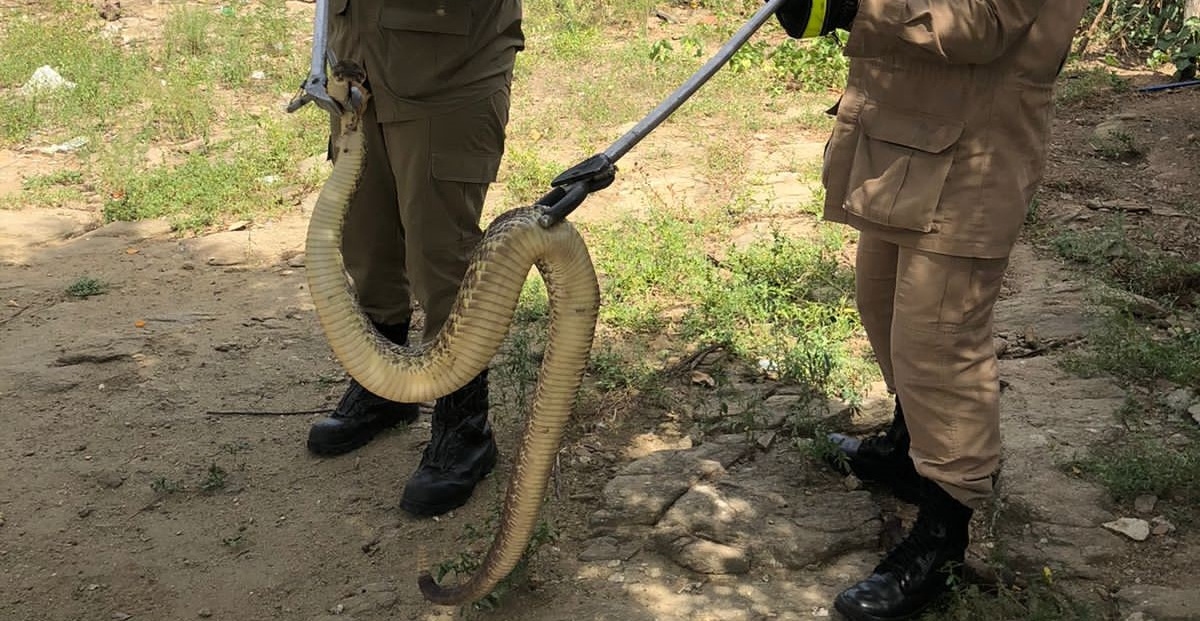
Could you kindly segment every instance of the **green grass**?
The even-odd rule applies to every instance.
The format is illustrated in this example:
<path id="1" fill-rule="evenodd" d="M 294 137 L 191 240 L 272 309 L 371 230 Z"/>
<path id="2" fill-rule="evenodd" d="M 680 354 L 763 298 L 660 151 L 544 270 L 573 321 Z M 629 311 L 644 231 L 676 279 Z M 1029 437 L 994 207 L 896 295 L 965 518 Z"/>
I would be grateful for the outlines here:
<path id="1" fill-rule="evenodd" d="M 1200 501 L 1200 451 L 1194 443 L 1178 448 L 1164 446 L 1161 441 L 1150 438 L 1137 438 L 1119 446 L 1096 450 L 1086 457 L 1068 465 L 1103 485 L 1117 502 L 1130 503 L 1139 495 L 1151 494 L 1170 499 L 1175 505 L 1193 506 Z"/>
<path id="2" fill-rule="evenodd" d="M 292 39 L 304 26 L 288 16 L 283 0 L 258 3 L 235 1 L 214 12 L 213 7 L 176 7 L 164 19 L 161 39 L 123 46 L 102 31 L 86 3 L 58 2 L 49 10 L 10 19 L 0 31 L 0 89 L 20 86 L 46 59 L 76 88 L 28 97 L 14 96 L 0 99 L 0 146 L 57 142 L 77 136 L 89 138 L 70 179 L 42 180 L 5 199 L 6 205 L 57 205 L 86 200 L 78 186 L 94 186 L 110 197 L 103 209 L 107 220 L 167 217 L 180 229 L 202 229 L 232 218 L 271 217 L 285 210 L 296 193 L 315 187 L 320 178 L 295 172 L 297 162 L 323 150 L 325 131 L 319 114 L 309 111 L 291 117 L 281 113 L 278 103 L 301 78 L 303 60 L 298 58 Z M 144 161 L 151 145 L 178 144 L 196 139 L 206 140 L 207 150 L 174 155 L 165 167 Z"/>
<path id="3" fill-rule="evenodd" d="M 1154 250 L 1148 250 L 1130 239 L 1126 233 L 1124 219 L 1119 218 L 1101 228 L 1085 231 L 1070 230 L 1059 234 L 1051 239 L 1051 247 L 1061 256 L 1071 262 L 1087 268 L 1090 274 L 1111 285 L 1136 294 L 1154 298 L 1169 304 L 1200 287 L 1200 263 L 1192 262 Z"/>
<path id="4" fill-rule="evenodd" d="M 1107 68 L 1103 67 L 1090 67 L 1069 66 L 1063 73 L 1058 83 L 1056 94 L 1056 101 L 1059 105 L 1068 106 L 1095 100 L 1106 94 L 1127 92 L 1131 88 L 1128 80 L 1117 75 Z"/>
<path id="5" fill-rule="evenodd" d="M 1112 312 L 1096 318 L 1088 333 L 1088 347 L 1066 359 L 1068 368 L 1085 375 L 1109 375 L 1130 383 L 1167 381 L 1186 386 L 1200 385 L 1200 332 L 1192 330 L 1171 334 L 1153 326 L 1141 323 L 1126 313 Z"/>

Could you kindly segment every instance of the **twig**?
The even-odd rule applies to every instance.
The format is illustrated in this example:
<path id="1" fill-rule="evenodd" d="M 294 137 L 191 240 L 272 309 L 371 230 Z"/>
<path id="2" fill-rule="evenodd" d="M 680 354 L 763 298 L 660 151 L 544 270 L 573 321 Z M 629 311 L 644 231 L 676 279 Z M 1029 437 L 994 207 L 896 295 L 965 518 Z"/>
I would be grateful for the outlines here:
<path id="1" fill-rule="evenodd" d="M 1085 53 L 1099 26 L 1101 20 L 1108 10 L 1110 4 L 1110 0 L 1104 0 L 1090 25 L 1082 36 L 1079 44 L 1076 50 L 1076 54 L 1081 54 Z"/>
<path id="2" fill-rule="evenodd" d="M 23 307 L 22 307 L 14 313 L 0 321 L 0 325 L 4 325 L 9 322 L 21 315 L 24 312 L 29 309 L 33 305 L 28 305 Z"/>
<path id="3" fill-rule="evenodd" d="M 212 410 L 206 411 L 206 415 L 221 416 L 279 416 L 308 415 L 325 413 L 330 410 L 327 408 L 318 410 L 286 411 L 214 411 Z"/>

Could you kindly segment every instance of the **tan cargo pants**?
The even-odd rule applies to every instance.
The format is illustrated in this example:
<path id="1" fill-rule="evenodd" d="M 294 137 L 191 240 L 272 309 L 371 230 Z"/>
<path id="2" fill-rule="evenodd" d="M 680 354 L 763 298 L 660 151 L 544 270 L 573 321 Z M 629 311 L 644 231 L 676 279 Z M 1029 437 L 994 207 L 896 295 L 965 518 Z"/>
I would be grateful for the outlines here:
<path id="1" fill-rule="evenodd" d="M 993 309 L 1000 292 L 1008 259 L 983 259 L 936 254 L 897 246 L 863 231 L 857 250 L 857 302 L 862 320 L 888 386 L 898 394 L 911 438 L 910 454 L 919 474 L 936 482 L 961 503 L 977 508 L 992 496 L 993 477 L 999 468 L 1001 450 L 998 367 L 993 340 Z"/>
<path id="2" fill-rule="evenodd" d="M 391 325 L 410 320 L 412 313 L 411 298 L 415 298 L 425 313 L 424 340 L 432 340 L 447 318 L 472 253 L 482 235 L 479 224 L 488 186 L 495 179 L 504 147 L 509 107 L 509 91 L 506 87 L 487 98 L 438 115 L 402 122 L 377 124 L 372 105 L 366 112 L 366 159 L 363 177 L 351 203 L 343 236 L 343 256 L 363 309 L 377 323 Z"/>

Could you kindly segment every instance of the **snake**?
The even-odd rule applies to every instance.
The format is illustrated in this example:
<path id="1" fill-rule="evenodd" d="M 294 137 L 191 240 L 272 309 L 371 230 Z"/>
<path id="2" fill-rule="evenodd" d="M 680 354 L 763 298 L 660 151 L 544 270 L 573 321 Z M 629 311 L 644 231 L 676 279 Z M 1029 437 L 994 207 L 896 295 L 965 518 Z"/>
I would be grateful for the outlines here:
<path id="1" fill-rule="evenodd" d="M 440 605 L 459 605 L 483 599 L 518 565 L 534 532 L 554 463 L 591 351 L 600 303 L 598 279 L 588 249 L 578 230 L 565 220 L 545 228 L 538 220 L 544 209 L 536 205 L 514 208 L 492 219 L 471 257 L 448 319 L 434 338 L 416 346 L 399 346 L 380 335 L 359 305 L 341 256 L 342 231 L 349 206 L 363 173 L 366 149 L 362 116 L 369 98 L 360 68 L 338 66 L 330 76 L 329 91 L 342 107 L 332 170 L 320 190 L 310 217 L 305 244 L 307 283 L 319 323 L 333 353 L 345 370 L 370 392 L 396 402 L 421 402 L 444 396 L 461 387 L 487 367 L 507 336 L 525 281 L 535 266 L 546 284 L 549 310 L 548 340 L 530 408 L 519 436 L 497 528 L 485 557 L 473 574 L 457 585 L 440 585 L 425 567 L 420 570 L 417 584 L 426 600 Z M 348 97 L 351 88 L 361 96 Z"/>

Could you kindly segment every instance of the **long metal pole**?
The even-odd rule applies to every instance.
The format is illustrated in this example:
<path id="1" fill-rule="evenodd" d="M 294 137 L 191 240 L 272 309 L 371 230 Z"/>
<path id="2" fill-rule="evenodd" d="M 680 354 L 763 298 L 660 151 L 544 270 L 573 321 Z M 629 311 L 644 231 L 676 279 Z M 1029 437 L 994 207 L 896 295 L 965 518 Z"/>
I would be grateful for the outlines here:
<path id="1" fill-rule="evenodd" d="M 666 99 L 662 102 L 634 127 L 605 150 L 604 154 L 614 163 L 663 122 L 717 72 L 745 43 L 783 4 L 787 0 L 768 0 L 722 47 L 712 58 Z"/>

